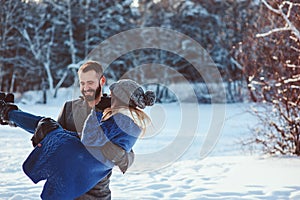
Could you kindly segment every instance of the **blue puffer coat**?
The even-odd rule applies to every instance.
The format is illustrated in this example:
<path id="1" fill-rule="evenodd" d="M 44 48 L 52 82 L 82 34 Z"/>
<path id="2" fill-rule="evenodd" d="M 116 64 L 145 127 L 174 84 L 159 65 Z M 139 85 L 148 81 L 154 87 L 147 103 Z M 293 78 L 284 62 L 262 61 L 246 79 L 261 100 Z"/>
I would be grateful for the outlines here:
<path id="1" fill-rule="evenodd" d="M 71 200 L 87 192 L 110 172 L 113 166 L 111 162 L 105 159 L 98 147 L 104 144 L 108 140 L 120 146 L 128 152 L 131 150 L 141 132 L 141 130 L 133 121 L 130 117 L 120 113 L 116 114 L 104 122 L 99 122 L 102 116 L 102 112 L 95 113 L 94 110 L 87 120 L 83 132 L 87 131 L 86 134 L 95 135 L 94 139 L 87 137 L 81 141 L 77 136 L 77 133 L 67 131 L 61 128 L 59 128 L 49 133 L 41 142 L 42 146 L 34 149 L 23 164 L 23 169 L 27 176 L 29 176 L 34 183 L 36 183 L 42 180 L 46 180 L 41 196 L 42 199 L 50 199 Z"/>

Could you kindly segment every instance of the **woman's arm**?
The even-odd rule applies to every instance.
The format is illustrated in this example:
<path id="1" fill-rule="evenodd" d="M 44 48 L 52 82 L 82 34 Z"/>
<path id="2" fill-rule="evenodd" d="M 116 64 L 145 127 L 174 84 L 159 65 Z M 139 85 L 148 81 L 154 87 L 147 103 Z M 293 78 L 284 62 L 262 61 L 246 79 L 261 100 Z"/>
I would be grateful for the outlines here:
<path id="1" fill-rule="evenodd" d="M 131 151 L 128 153 L 123 149 L 117 145 L 109 141 L 108 141 L 101 147 L 101 151 L 106 158 L 113 162 L 114 165 L 118 166 L 122 173 L 125 173 L 129 167 L 133 164 L 134 159 L 134 155 L 133 151 Z"/>
<path id="2" fill-rule="evenodd" d="M 117 131 L 117 129 L 112 130 L 106 129 L 106 134 L 101 127 L 109 124 L 113 126 L 116 125 L 110 122 L 103 122 L 99 123 L 102 117 L 102 112 L 98 112 L 92 111 L 90 115 L 87 118 L 85 122 L 82 135 L 81 140 L 88 150 L 92 148 L 94 149 L 90 152 L 93 156 L 99 160 L 101 160 L 101 153 L 107 159 L 111 161 L 113 164 L 118 166 L 124 174 L 132 164 L 134 159 L 134 154 L 132 150 L 128 153 L 117 143 L 110 141 L 107 135 L 115 135 L 114 139 L 121 137 L 121 131 Z M 96 151 L 95 153 L 95 149 L 99 149 Z"/>
<path id="3" fill-rule="evenodd" d="M 109 141 L 109 140 L 103 131 L 99 121 L 100 121 L 102 116 L 102 112 L 95 112 L 93 109 L 85 121 L 83 128 L 81 140 L 84 145 L 88 147 L 100 147 L 104 145 L 105 143 Z"/>

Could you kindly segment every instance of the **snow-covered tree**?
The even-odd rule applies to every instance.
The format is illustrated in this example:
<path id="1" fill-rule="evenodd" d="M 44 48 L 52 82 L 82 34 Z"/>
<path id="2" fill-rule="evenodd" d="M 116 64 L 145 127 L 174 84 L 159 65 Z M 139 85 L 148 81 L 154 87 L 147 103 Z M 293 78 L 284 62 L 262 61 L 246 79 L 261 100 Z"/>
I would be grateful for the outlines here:
<path id="1" fill-rule="evenodd" d="M 232 45 L 236 46 L 241 40 L 243 33 L 247 28 L 247 21 L 252 18 L 253 12 L 248 12 L 253 6 L 253 1 L 248 0 L 238 1 L 225 0 L 199 1 L 194 0 L 182 1 L 163 0 L 159 1 L 147 0 L 134 0 L 139 3 L 137 8 L 132 6 L 133 0 L 102 1 L 90 0 L 80 0 L 76 1 L 64 0 L 42 0 L 38 1 L 30 0 L 23 1 L 19 0 L 3 1 L 4 8 L 10 1 L 12 5 L 21 5 L 21 9 L 14 13 L 14 19 L 8 27 L 16 27 L 8 35 L 16 42 L 9 45 L 5 44 L 8 40 L 6 35 L 6 40 L 1 40 L 2 45 L 5 49 L 5 56 L 15 59 L 14 63 L 3 62 L 1 75 L 5 73 L 10 75 L 9 81 L 3 79 L 8 88 L 15 88 L 10 86 L 14 79 L 16 85 L 24 90 L 39 89 L 43 79 L 47 81 L 50 89 L 55 91 L 62 86 L 69 86 L 76 83 L 76 70 L 86 56 L 101 43 L 122 32 L 133 28 L 148 27 L 152 26 L 168 28 L 186 34 L 202 45 L 208 52 L 217 65 L 224 79 L 228 84 L 228 101 L 237 101 L 242 100 L 242 95 L 239 91 L 243 82 L 238 61 L 229 54 Z M 115 60 L 106 70 L 106 74 L 114 80 L 119 79 L 123 74 L 137 66 L 153 62 L 169 66 L 181 74 L 191 82 L 199 82 L 203 81 L 200 75 L 193 70 L 193 66 L 182 57 L 171 52 L 155 49 L 137 49 L 132 52 L 128 52 Z M 119 53 L 121 45 L 115 44 L 99 54 L 97 60 L 105 62 L 105 58 Z M 193 49 L 186 41 L 182 41 L 182 47 L 193 55 Z M 147 42 L 156 37 L 145 34 L 142 38 Z M 4 13 L 2 19 L 9 15 L 9 9 L 3 9 Z M 125 43 L 125 48 L 130 49 L 131 43 L 124 41 L 119 42 Z M 14 48 L 6 49 L 7 45 Z M 167 72 L 161 76 L 167 76 Z"/>
<path id="2" fill-rule="evenodd" d="M 1 0 L 0 13 L 0 56 L 0 91 L 14 91 L 14 86 L 13 82 L 15 82 L 16 76 L 20 75 L 19 70 L 14 68 L 14 66 L 20 66 L 21 64 L 22 58 L 18 55 L 22 50 L 19 48 L 20 40 L 17 29 L 18 25 L 22 20 L 23 16 L 23 4 L 21 0 L 11 0 L 7 1 Z M 20 89 L 19 87 L 15 89 Z"/>
<path id="3" fill-rule="evenodd" d="M 54 40 L 55 29 L 55 25 L 49 23 L 45 7 L 39 6 L 37 7 L 31 6 L 31 9 L 26 11 L 31 13 L 31 15 L 26 15 L 24 21 L 23 26 L 17 27 L 24 41 L 24 47 L 27 52 L 26 59 L 31 60 L 32 66 L 27 65 L 29 69 L 32 69 L 32 76 L 46 76 L 49 84 L 50 90 L 53 90 L 53 80 L 51 72 L 52 59 L 52 47 Z"/>
<path id="4" fill-rule="evenodd" d="M 254 101 L 263 102 L 263 108 L 255 109 L 254 113 L 259 117 L 261 124 L 254 129 L 255 136 L 246 143 L 254 143 L 262 145 L 264 151 L 273 154 L 293 154 L 300 155 L 300 99 L 299 95 L 300 89 L 300 39 L 299 35 L 300 27 L 300 18 L 299 14 L 300 8 L 300 4 L 295 1 L 268 1 L 262 0 L 262 3 L 257 20 L 252 31 L 238 49 L 237 58 L 244 67 L 244 71 L 248 79 L 249 92 Z"/>
<path id="5" fill-rule="evenodd" d="M 194 39 L 205 48 L 218 67 L 227 85 L 228 97 L 227 101 L 232 102 L 241 101 L 245 98 L 242 90 L 245 84 L 243 78 L 241 69 L 236 61 L 230 56 L 231 47 L 242 41 L 243 34 L 247 27 L 248 20 L 252 20 L 256 4 L 250 0 L 244 1 L 197 1 L 193 0 L 183 1 L 176 1 L 164 0 L 158 1 L 140 0 L 138 5 L 137 12 L 138 17 L 135 23 L 140 27 L 147 27 L 151 26 L 167 28 L 180 32 Z M 133 60 L 136 65 L 143 63 L 148 57 L 152 62 L 164 64 L 171 67 L 180 73 L 192 82 L 203 82 L 202 77 L 193 70 L 193 66 L 183 58 L 165 51 L 154 49 L 137 53 L 135 54 L 144 56 L 133 56 L 127 59 Z M 181 47 L 192 55 L 194 51 L 193 46 L 188 43 L 183 41 Z M 209 97 L 209 94 L 197 93 L 201 102 L 210 102 L 204 97 Z M 153 59 L 151 57 L 151 55 L 160 55 Z M 194 61 L 197 62 L 197 57 L 194 57 Z"/>

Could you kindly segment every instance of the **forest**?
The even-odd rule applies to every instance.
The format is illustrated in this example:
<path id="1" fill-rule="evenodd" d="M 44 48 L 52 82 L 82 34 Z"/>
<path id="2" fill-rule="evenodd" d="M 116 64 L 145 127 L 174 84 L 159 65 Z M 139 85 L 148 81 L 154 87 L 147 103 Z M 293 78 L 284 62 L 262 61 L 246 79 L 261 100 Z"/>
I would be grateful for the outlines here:
<path id="1" fill-rule="evenodd" d="M 76 70 L 95 48 L 110 38 L 123 32 L 139 28 L 157 27 L 178 32 L 190 38 L 198 43 L 208 55 L 220 74 L 226 91 L 226 99 L 219 102 L 229 102 L 258 101 L 270 100 L 273 88 L 271 84 L 279 81 L 292 83 L 299 78 L 298 72 L 299 66 L 299 2 L 275 0 L 271 1 L 247 0 L 189 0 L 185 1 L 177 0 L 119 0 L 113 1 L 79 0 L 75 1 L 67 0 L 1 0 L 0 28 L 0 90 L 5 91 L 22 93 L 29 90 L 49 89 L 54 96 L 60 87 L 69 87 L 77 84 Z M 145 45 L 141 48 L 120 52 L 116 44 L 103 52 L 101 56 L 117 55 L 118 56 L 105 67 L 105 74 L 108 80 L 118 80 L 130 71 L 138 66 L 146 65 L 150 66 L 157 65 L 166 66 L 170 69 L 176 71 L 175 75 L 183 76 L 190 84 L 195 84 L 194 88 L 199 102 L 209 103 L 211 98 L 203 83 L 209 82 L 196 71 L 193 62 L 199 60 L 195 54 L 196 48 L 183 39 L 177 42 L 181 49 L 188 52 L 189 61 L 179 53 L 168 51 L 174 44 L 170 42 L 160 49 Z M 165 86 L 155 83 L 159 99 L 163 102 L 175 100 Z M 140 31 L 141 43 L 150 43 L 156 40 L 160 36 Z M 170 76 L 170 70 L 160 70 L 160 77 L 165 78 Z M 141 82 L 145 82 L 143 75 L 139 73 L 129 73 L 131 77 L 139 74 Z M 117 41 L 128 46 L 131 41 Z M 283 15 L 274 11 L 277 7 Z M 267 78 L 274 81 L 266 81 Z"/>

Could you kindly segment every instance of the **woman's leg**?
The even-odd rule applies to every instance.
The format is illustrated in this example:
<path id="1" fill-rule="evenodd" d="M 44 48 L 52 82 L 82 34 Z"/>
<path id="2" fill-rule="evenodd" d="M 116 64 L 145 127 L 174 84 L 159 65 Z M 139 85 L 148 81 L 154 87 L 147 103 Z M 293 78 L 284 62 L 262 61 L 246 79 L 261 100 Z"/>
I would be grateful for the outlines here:
<path id="1" fill-rule="evenodd" d="M 20 110 L 13 110 L 8 113 L 8 115 L 9 121 L 14 123 L 17 126 L 33 134 L 34 133 L 39 121 L 45 117 L 38 116 L 28 113 L 24 112 Z"/>

